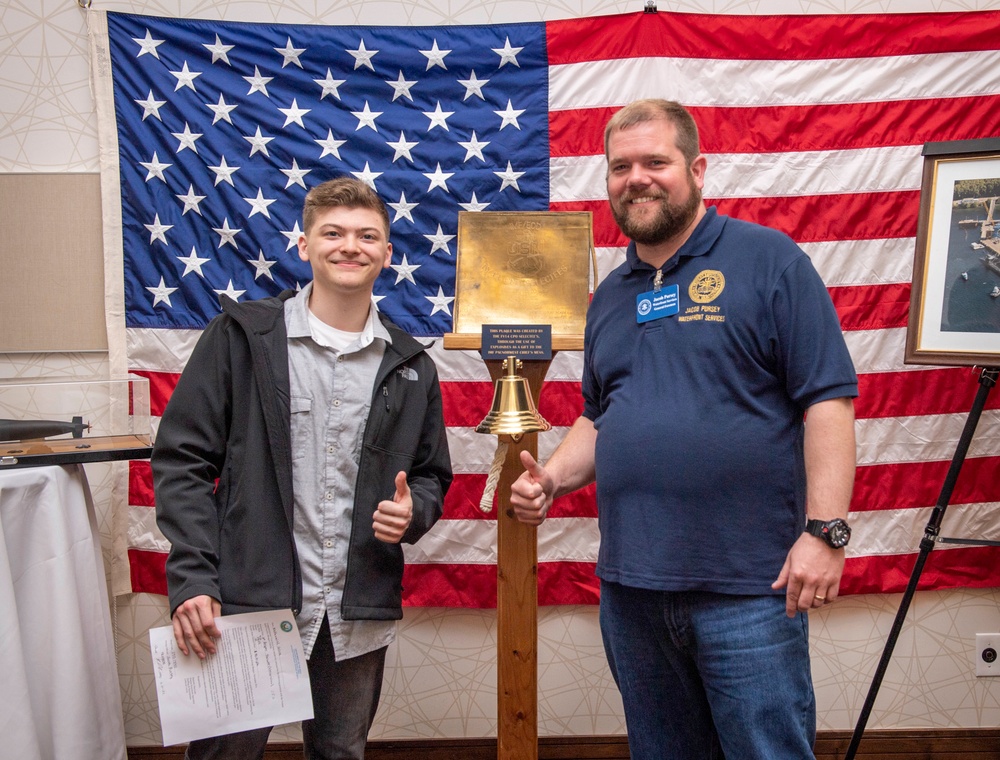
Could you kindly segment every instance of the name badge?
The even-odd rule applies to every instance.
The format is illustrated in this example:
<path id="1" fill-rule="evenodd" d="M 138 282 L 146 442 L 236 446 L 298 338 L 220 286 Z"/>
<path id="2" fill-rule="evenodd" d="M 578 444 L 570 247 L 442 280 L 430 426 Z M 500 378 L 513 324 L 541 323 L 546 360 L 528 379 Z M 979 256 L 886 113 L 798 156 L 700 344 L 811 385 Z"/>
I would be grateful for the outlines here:
<path id="1" fill-rule="evenodd" d="M 679 311 L 679 284 L 662 288 L 658 291 L 651 291 L 637 295 L 636 302 L 636 317 L 639 324 L 670 316 L 676 315 Z"/>

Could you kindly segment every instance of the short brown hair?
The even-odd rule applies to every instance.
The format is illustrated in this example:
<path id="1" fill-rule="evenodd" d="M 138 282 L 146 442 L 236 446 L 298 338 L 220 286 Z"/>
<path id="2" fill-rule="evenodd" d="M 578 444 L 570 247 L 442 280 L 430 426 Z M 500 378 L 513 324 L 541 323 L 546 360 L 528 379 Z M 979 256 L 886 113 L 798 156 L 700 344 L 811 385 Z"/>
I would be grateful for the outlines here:
<path id="1" fill-rule="evenodd" d="M 354 178 L 345 176 L 329 180 L 310 189 L 305 198 L 303 210 L 303 231 L 308 233 L 318 214 L 328 209 L 341 207 L 369 209 L 376 212 L 382 219 L 386 236 L 388 239 L 390 223 L 387 209 L 384 203 L 374 190 L 363 182 Z"/>
<path id="2" fill-rule="evenodd" d="M 642 99 L 625 106 L 615 113 L 606 126 L 604 136 L 605 155 L 608 159 L 608 147 L 611 134 L 616 131 L 620 131 L 637 124 L 660 119 L 665 120 L 674 125 L 676 132 L 675 143 L 689 166 L 700 153 L 700 145 L 697 125 L 688 110 L 678 102 L 659 99 Z"/>

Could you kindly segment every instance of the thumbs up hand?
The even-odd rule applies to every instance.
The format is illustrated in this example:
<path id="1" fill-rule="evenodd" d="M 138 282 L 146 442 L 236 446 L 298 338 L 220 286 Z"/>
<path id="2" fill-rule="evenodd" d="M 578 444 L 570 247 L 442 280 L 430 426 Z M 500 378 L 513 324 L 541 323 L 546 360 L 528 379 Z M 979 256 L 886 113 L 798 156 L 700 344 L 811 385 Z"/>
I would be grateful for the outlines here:
<path id="1" fill-rule="evenodd" d="M 400 470 L 395 477 L 395 493 L 392 499 L 379 502 L 373 520 L 373 528 L 376 538 L 386 543 L 399 543 L 411 523 L 413 506 L 411 492 L 407 482 L 406 473 Z"/>
<path id="2" fill-rule="evenodd" d="M 553 478 L 534 458 L 528 451 L 522 450 L 519 455 L 525 471 L 511 486 L 511 505 L 519 521 L 528 524 L 538 526 L 545 520 L 553 499 L 555 484 Z"/>

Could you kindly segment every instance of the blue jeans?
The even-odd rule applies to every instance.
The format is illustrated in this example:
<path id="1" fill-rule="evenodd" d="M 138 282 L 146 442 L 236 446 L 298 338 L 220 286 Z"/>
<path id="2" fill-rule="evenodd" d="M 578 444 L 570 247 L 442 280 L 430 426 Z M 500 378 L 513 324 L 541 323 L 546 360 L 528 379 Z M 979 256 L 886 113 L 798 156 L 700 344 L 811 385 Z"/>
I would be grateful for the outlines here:
<path id="1" fill-rule="evenodd" d="M 325 617 L 308 662 L 314 712 L 314 719 L 302 723 L 304 756 L 310 760 L 363 760 L 368 732 L 373 722 L 380 698 L 387 647 L 353 658 L 337 662 L 334 653 L 328 623 Z M 184 760 L 248 760 L 263 759 L 271 726 L 233 734 L 192 741 L 187 750 Z"/>
<path id="2" fill-rule="evenodd" d="M 805 613 L 790 619 L 785 615 L 785 596 L 734 596 L 700 592 L 668 592 L 645 590 L 602 581 L 599 619 L 610 669 L 622 695 L 632 760 L 773 760 L 813 758 L 816 717 L 808 648 L 808 622 Z"/>

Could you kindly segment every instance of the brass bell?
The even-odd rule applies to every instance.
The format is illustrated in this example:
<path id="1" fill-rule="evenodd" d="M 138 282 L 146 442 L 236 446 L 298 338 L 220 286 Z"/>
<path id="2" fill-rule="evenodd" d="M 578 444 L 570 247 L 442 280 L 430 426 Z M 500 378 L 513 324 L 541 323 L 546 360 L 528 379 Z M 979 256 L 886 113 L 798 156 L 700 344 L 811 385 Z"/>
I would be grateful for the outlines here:
<path id="1" fill-rule="evenodd" d="M 527 380 L 516 374 L 523 364 L 515 356 L 509 356 L 502 365 L 507 374 L 497 380 L 491 411 L 476 428 L 476 432 L 500 435 L 510 435 L 516 438 L 523 434 L 551 430 L 551 425 L 540 416 L 535 407 Z"/>

